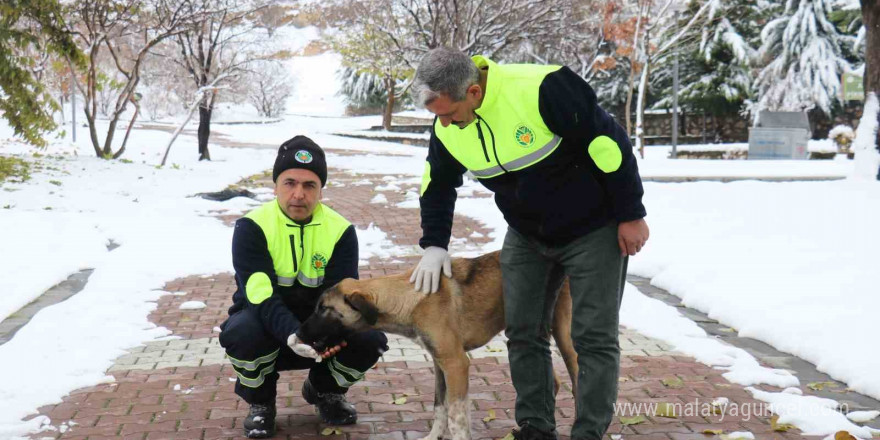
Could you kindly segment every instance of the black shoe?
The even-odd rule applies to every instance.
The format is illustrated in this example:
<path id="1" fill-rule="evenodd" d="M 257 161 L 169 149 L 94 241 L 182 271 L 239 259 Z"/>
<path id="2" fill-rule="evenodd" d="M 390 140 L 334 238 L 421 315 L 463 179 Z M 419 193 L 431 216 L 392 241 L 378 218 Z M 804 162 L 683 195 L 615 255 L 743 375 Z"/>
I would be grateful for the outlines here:
<path id="1" fill-rule="evenodd" d="M 550 433 L 543 431 L 531 426 L 528 422 L 524 422 L 518 429 L 515 428 L 512 432 L 513 438 L 517 440 L 557 440 L 557 434 L 555 430 L 551 431 Z"/>
<path id="2" fill-rule="evenodd" d="M 316 406 L 321 417 L 325 423 L 332 425 L 347 425 L 356 423 L 357 419 L 357 413 L 355 407 L 346 401 L 344 394 L 328 393 L 321 393 L 316 391 L 308 379 L 303 383 L 302 394 L 307 402 Z"/>
<path id="3" fill-rule="evenodd" d="M 276 408 L 274 402 L 267 404 L 251 404 L 249 412 L 243 424 L 245 436 L 249 438 L 269 438 L 275 435 L 276 430 L 275 428 Z"/>

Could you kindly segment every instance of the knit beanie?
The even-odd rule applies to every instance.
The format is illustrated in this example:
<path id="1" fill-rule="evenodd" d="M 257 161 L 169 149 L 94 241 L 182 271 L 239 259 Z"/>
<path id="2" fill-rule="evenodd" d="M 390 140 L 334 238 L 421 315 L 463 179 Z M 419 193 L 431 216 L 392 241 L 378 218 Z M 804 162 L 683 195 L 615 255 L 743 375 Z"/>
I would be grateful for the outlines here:
<path id="1" fill-rule="evenodd" d="M 279 148 L 273 170 L 273 182 L 277 181 L 278 176 L 283 172 L 289 169 L 296 168 L 300 168 L 309 170 L 313 172 L 319 177 L 322 187 L 325 186 L 327 177 L 327 169 L 324 151 L 316 143 L 306 136 L 298 135 L 282 144 Z"/>

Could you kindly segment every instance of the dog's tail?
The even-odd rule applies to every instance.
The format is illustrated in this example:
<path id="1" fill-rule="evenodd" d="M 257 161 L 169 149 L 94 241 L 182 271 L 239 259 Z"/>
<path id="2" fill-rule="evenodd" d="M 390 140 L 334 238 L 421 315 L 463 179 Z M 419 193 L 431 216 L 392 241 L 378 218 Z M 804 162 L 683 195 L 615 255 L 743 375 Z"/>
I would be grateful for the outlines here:
<path id="1" fill-rule="evenodd" d="M 572 391 L 575 397 L 575 402 L 577 399 L 577 383 L 578 369 L 577 356 L 571 335 L 572 309 L 572 301 L 569 288 L 568 280 L 566 280 L 559 292 L 553 318 L 552 333 L 557 346 L 562 356 L 571 380 L 572 386 Z M 557 377 L 556 391 L 558 392 L 560 385 Z"/>

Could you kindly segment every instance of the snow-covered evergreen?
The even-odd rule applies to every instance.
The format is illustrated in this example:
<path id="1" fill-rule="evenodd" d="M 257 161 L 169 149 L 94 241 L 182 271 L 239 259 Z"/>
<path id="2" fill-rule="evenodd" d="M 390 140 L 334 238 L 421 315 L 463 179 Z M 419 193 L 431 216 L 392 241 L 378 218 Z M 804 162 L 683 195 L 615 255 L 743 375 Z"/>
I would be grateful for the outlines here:
<path id="1" fill-rule="evenodd" d="M 757 21 L 757 8 L 754 1 L 744 0 L 692 0 L 676 27 L 669 30 L 670 34 L 667 38 L 671 39 L 703 6 L 707 8 L 706 13 L 680 37 L 677 44 L 659 60 L 655 78 L 662 97 L 653 107 L 658 108 L 669 108 L 672 103 L 672 56 L 677 53 L 679 60 L 679 75 L 680 79 L 679 102 L 684 107 L 712 113 L 738 111 L 744 101 L 749 98 L 752 81 L 750 66 L 758 53 L 754 48 L 757 44 L 760 30 Z"/>
<path id="2" fill-rule="evenodd" d="M 832 107 L 840 102 L 841 90 L 840 75 L 850 68 L 850 64 L 844 57 L 843 47 L 846 43 L 846 39 L 829 18 L 836 0 L 787 0 L 784 12 L 768 22 L 761 33 L 762 45 L 760 49 L 761 59 L 767 62 L 756 79 L 755 84 L 759 98 L 754 113 L 762 109 L 796 111 L 808 110 L 817 107 L 827 114 L 831 113 Z"/>

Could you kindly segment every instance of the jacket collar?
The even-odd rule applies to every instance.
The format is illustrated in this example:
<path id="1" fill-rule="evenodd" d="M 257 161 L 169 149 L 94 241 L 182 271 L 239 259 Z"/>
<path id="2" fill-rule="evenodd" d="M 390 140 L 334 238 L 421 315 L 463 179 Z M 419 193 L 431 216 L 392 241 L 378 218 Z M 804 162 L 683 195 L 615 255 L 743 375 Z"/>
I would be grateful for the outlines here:
<path id="1" fill-rule="evenodd" d="M 480 107 L 474 111 L 478 113 L 483 113 L 492 107 L 500 94 L 503 81 L 503 74 L 498 64 L 480 55 L 476 55 L 471 58 L 479 69 L 488 68 L 487 83 L 484 93 L 484 97 Z"/>
<path id="2" fill-rule="evenodd" d="M 323 221 L 325 216 L 324 212 L 323 205 L 320 201 L 317 204 L 310 221 L 306 224 L 299 224 L 288 216 L 278 202 L 277 197 L 274 201 L 274 203 L 277 209 L 278 217 L 281 221 L 291 226 L 315 226 L 320 225 Z"/>

